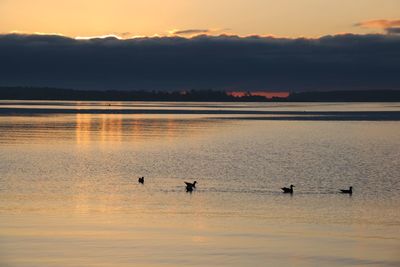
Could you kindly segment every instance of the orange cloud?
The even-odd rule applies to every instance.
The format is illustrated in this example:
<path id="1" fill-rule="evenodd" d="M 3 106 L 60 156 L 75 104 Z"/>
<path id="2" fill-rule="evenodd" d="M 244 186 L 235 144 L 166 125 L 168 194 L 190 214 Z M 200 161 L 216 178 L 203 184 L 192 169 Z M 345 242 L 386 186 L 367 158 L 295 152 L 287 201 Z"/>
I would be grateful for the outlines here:
<path id="1" fill-rule="evenodd" d="M 365 21 L 354 24 L 354 26 L 365 28 L 374 29 L 381 29 L 385 31 L 386 33 L 391 35 L 396 34 L 400 34 L 400 20 L 389 20 L 381 19 L 379 20 L 373 20 Z"/>
<path id="2" fill-rule="evenodd" d="M 355 26 L 366 28 L 371 28 L 386 29 L 394 27 L 400 27 L 400 20 L 389 20 L 382 19 L 378 20 L 372 20 L 360 22 L 355 24 Z"/>

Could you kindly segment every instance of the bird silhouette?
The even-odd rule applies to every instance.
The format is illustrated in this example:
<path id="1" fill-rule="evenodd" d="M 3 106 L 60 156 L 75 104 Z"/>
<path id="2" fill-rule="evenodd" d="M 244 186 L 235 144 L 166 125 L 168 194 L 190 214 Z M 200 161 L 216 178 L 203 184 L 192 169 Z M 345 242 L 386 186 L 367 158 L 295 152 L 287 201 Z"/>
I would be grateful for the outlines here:
<path id="1" fill-rule="evenodd" d="M 350 186 L 349 189 L 340 189 L 341 192 L 339 193 L 346 194 L 352 194 L 353 192 L 352 188 L 354 187 Z"/>
<path id="2" fill-rule="evenodd" d="M 144 184 L 144 177 L 139 177 L 138 180 L 139 183 Z"/>
<path id="3" fill-rule="evenodd" d="M 186 191 L 188 192 L 192 192 L 194 188 L 195 190 L 197 181 L 192 182 L 194 183 L 184 182 L 186 185 Z"/>
<path id="4" fill-rule="evenodd" d="M 296 187 L 294 185 L 290 185 L 290 188 L 284 187 L 280 189 L 283 190 L 283 193 L 288 193 L 292 194 L 293 192 L 293 187 Z"/>
<path id="5" fill-rule="evenodd" d="M 196 185 L 197 181 L 192 182 L 194 183 L 184 182 L 186 185 L 186 186 L 190 186 L 191 187 L 196 188 Z"/>

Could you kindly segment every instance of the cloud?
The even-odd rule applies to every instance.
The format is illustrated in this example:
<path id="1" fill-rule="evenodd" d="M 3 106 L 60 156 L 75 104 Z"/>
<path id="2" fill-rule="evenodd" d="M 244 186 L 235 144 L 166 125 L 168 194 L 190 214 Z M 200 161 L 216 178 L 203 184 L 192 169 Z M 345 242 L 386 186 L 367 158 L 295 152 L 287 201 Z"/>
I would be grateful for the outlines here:
<path id="1" fill-rule="evenodd" d="M 386 33 L 391 34 L 399 34 L 400 32 L 400 20 L 389 20 L 381 19 L 379 20 L 372 20 L 360 22 L 355 24 L 355 26 L 360 27 L 374 29 L 381 29 L 385 31 Z"/>
<path id="2" fill-rule="evenodd" d="M 400 20 L 389 20 L 382 19 L 378 20 L 372 20 L 360 22 L 355 24 L 355 26 L 357 26 L 367 28 L 372 28 L 385 29 L 393 27 L 399 27 L 400 25 Z"/>
<path id="3" fill-rule="evenodd" d="M 108 35 L 91 36 L 76 36 L 75 39 L 79 40 L 83 40 L 100 39 L 104 39 L 111 38 L 120 39 L 122 38 L 118 35 L 114 34 L 106 34 Z"/>
<path id="4" fill-rule="evenodd" d="M 211 32 L 211 30 L 207 29 L 187 29 L 185 30 L 173 30 L 169 32 L 170 34 L 177 35 L 188 35 L 201 34 L 205 34 Z"/>
<path id="5" fill-rule="evenodd" d="M 191 29 L 179 30 L 175 29 L 168 32 L 170 35 L 185 36 L 192 36 L 205 34 L 212 35 L 222 34 L 227 32 L 231 30 L 232 29 L 226 28 L 222 28 L 224 29 Z"/>
<path id="6" fill-rule="evenodd" d="M 321 37 L 316 39 L 297 38 L 293 39 L 255 36 L 243 37 L 228 35 L 213 36 L 203 35 L 187 38 L 177 36 L 167 37 L 151 37 L 124 39 L 112 37 L 79 40 L 63 36 L 50 35 L 0 34 L 0 85 L 45 86 L 84 89 L 132 89 L 155 90 L 208 89 L 298 91 L 302 90 L 365 89 L 400 89 L 400 36 L 377 34 L 360 35 L 348 34 Z"/>

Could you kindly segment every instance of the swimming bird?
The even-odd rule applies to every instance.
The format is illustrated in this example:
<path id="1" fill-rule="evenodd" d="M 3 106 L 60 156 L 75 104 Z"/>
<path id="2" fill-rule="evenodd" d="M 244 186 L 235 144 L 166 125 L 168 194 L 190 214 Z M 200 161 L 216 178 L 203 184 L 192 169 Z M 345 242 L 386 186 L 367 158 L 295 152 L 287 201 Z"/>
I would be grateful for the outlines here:
<path id="1" fill-rule="evenodd" d="M 292 194 L 293 192 L 293 187 L 296 187 L 294 185 L 290 185 L 290 188 L 285 187 L 281 188 L 283 191 L 283 193 L 288 193 Z"/>
<path id="2" fill-rule="evenodd" d="M 195 187 L 196 189 L 196 186 L 195 186 L 197 182 L 197 181 L 192 182 L 194 183 L 184 182 L 186 185 L 186 191 L 188 192 L 192 192 Z"/>
<path id="3" fill-rule="evenodd" d="M 138 182 L 142 184 L 144 184 L 144 177 L 139 177 Z"/>
<path id="4" fill-rule="evenodd" d="M 344 194 L 352 194 L 352 186 L 350 186 L 348 190 L 346 189 L 340 189 L 341 193 Z"/>

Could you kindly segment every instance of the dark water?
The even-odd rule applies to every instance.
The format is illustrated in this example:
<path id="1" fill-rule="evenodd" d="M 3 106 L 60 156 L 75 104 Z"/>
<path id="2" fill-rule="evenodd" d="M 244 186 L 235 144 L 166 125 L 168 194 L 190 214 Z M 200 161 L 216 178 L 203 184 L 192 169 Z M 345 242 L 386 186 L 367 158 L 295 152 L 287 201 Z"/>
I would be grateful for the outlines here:
<path id="1" fill-rule="evenodd" d="M 400 110 L 399 103 L 353 104 L 334 103 L 328 104 L 263 104 L 251 103 L 237 104 L 197 103 L 9 102 L 2 101 L 0 106 L 0 266 L 301 266 L 400 266 L 400 122 L 396 115 Z M 198 180 L 198 189 L 191 194 L 186 193 L 183 182 Z M 281 194 L 280 186 L 296 185 L 294 195 Z M 339 194 L 338 189 L 354 186 L 353 196 Z M 143 175 L 146 179 L 144 186 L 137 184 L 137 177 Z"/>

